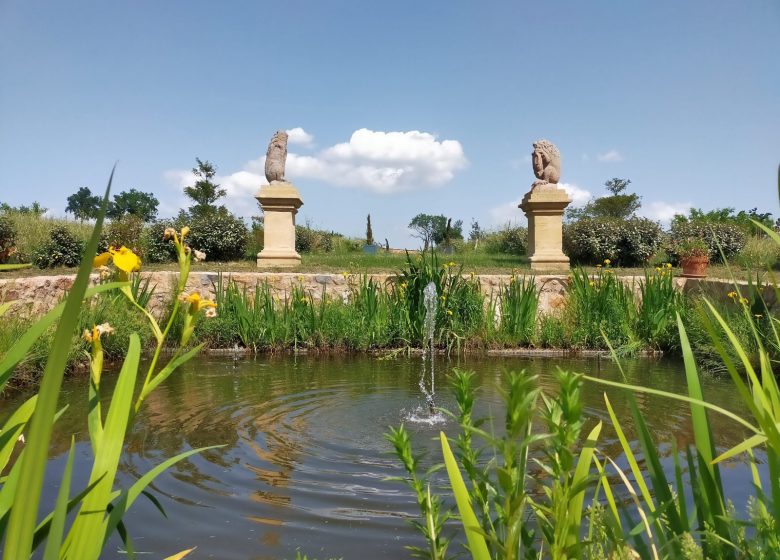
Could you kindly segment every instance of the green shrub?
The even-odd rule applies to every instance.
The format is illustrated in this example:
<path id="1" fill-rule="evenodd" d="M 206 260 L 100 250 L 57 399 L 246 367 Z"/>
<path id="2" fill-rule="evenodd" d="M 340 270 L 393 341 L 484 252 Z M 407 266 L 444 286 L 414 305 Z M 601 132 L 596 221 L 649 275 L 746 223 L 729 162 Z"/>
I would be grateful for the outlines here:
<path id="1" fill-rule="evenodd" d="M 487 253 L 503 253 L 508 254 L 523 255 L 527 253 L 528 237 L 527 229 L 523 227 L 508 225 L 497 231 L 486 233 L 482 238 L 483 247 Z"/>
<path id="2" fill-rule="evenodd" d="M 700 221 L 684 222 L 679 221 L 672 224 L 670 252 L 676 260 L 677 256 L 674 250 L 674 245 L 686 239 L 698 238 L 703 240 L 709 248 L 710 256 L 710 262 L 723 262 L 723 257 L 730 259 L 739 253 L 746 244 L 747 238 L 745 230 L 733 223 Z"/>
<path id="3" fill-rule="evenodd" d="M 742 249 L 734 258 L 734 262 L 744 269 L 758 269 L 765 270 L 775 268 L 780 262 L 780 247 L 774 241 L 767 237 L 750 236 Z"/>
<path id="4" fill-rule="evenodd" d="M 176 253 L 174 245 L 168 240 L 164 240 L 164 232 L 169 227 L 176 227 L 172 221 L 158 221 L 144 228 L 141 237 L 141 245 L 142 255 L 145 262 L 154 263 L 159 263 L 172 262 L 176 261 Z"/>
<path id="5" fill-rule="evenodd" d="M 116 247 L 124 246 L 136 250 L 140 250 L 142 245 L 141 241 L 144 228 L 144 223 L 142 219 L 134 215 L 130 214 L 112 221 L 106 228 L 105 235 L 108 245 Z"/>
<path id="6" fill-rule="evenodd" d="M 4 216 L 0 216 L 0 263 L 5 263 L 15 250 L 16 242 L 16 229 L 12 221 L 8 218 Z"/>
<path id="7" fill-rule="evenodd" d="M 595 264 L 607 259 L 621 266 L 635 266 L 645 264 L 660 249 L 663 239 L 663 232 L 658 223 L 644 218 L 633 218 L 626 220 L 618 220 L 611 218 L 585 218 L 565 225 L 563 234 L 564 250 L 573 262 L 583 264 Z"/>
<path id="8" fill-rule="evenodd" d="M 84 243 L 78 239 L 66 228 L 61 226 L 57 226 L 51 231 L 49 241 L 34 252 L 33 261 L 36 266 L 42 269 L 60 266 L 74 267 L 79 264 L 84 247 Z"/>
<path id="9" fill-rule="evenodd" d="M 17 252 L 14 259 L 20 262 L 32 262 L 34 254 L 41 248 L 50 241 L 52 232 L 55 228 L 60 227 L 67 229 L 74 237 L 84 244 L 90 236 L 92 225 L 64 219 L 46 218 L 36 214 L 28 212 L 8 211 L 2 215 L 11 222 L 16 231 L 16 246 Z"/>
<path id="10" fill-rule="evenodd" d="M 296 226 L 296 251 L 308 253 L 317 252 L 331 252 L 334 247 L 334 239 L 338 234 L 321 230 L 314 229 L 307 225 L 303 226 Z"/>
<path id="11" fill-rule="evenodd" d="M 185 242 L 191 247 L 206 253 L 206 260 L 211 261 L 233 261 L 243 259 L 245 255 L 249 236 L 247 227 L 242 220 L 226 212 L 221 212 L 193 218 L 190 224 L 191 231 Z"/>
<path id="12" fill-rule="evenodd" d="M 558 314 L 542 314 L 539 319 L 539 324 L 537 336 L 537 345 L 543 348 L 566 348 L 569 344 L 569 340 L 567 334 L 566 324 L 563 318 Z"/>

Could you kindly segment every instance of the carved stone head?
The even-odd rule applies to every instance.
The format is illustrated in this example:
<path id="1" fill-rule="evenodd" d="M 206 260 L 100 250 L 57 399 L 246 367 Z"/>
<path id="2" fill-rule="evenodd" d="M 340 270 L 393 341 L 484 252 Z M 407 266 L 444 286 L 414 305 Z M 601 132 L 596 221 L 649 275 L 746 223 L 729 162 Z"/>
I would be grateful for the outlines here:
<path id="1" fill-rule="evenodd" d="M 279 130 L 274 134 L 268 147 L 265 165 L 265 175 L 269 183 L 276 181 L 284 181 L 285 165 L 286 164 L 288 135 L 284 130 Z"/>
<path id="2" fill-rule="evenodd" d="M 558 183 L 560 176 L 561 161 L 559 149 L 548 140 L 540 139 L 533 144 L 532 163 L 534 174 L 538 180 L 534 184 Z"/>

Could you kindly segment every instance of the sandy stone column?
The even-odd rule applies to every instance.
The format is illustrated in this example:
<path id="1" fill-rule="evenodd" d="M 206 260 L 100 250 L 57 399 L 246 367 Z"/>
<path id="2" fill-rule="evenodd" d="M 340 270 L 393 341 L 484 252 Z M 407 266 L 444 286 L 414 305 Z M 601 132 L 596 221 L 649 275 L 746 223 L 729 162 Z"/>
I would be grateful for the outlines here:
<path id="1" fill-rule="evenodd" d="M 303 203 L 297 188 L 289 182 L 274 181 L 270 184 L 262 186 L 259 193 L 256 197 L 260 204 L 264 214 L 264 248 L 257 256 L 257 267 L 289 267 L 299 265 L 302 257 L 295 250 L 295 215 Z"/>
<path id="2" fill-rule="evenodd" d="M 519 206 L 524 212 L 528 220 L 528 250 L 532 269 L 553 271 L 566 270 L 570 268 L 569 257 L 564 254 L 562 248 L 562 221 L 564 209 L 570 204 L 571 200 L 565 191 L 554 184 L 547 184 L 534 187 L 525 196 Z"/>

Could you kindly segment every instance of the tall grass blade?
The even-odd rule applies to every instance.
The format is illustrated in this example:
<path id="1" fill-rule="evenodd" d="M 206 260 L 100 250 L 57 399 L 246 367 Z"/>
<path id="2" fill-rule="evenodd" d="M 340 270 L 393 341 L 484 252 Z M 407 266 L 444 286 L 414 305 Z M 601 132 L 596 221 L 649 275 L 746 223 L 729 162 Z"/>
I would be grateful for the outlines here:
<path id="1" fill-rule="evenodd" d="M 490 560 L 488 548 L 479 523 L 471 507 L 469 494 L 464 482 L 455 458 L 450 448 L 446 435 L 440 431 L 440 438 L 445 465 L 465 531 L 468 544 L 473 560 Z"/>
<path id="2" fill-rule="evenodd" d="M 127 354 L 117 381 L 106 418 L 101 444 L 96 453 L 90 478 L 90 483 L 102 477 L 100 482 L 85 500 L 71 531 L 73 540 L 72 549 L 75 558 L 96 558 L 102 549 L 106 507 L 109 502 L 130 416 L 133 395 L 140 357 L 140 340 L 137 334 L 133 333 L 130 338 Z"/>
<path id="3" fill-rule="evenodd" d="M 107 206 L 114 170 L 112 170 L 92 235 L 86 247 L 84 256 L 62 313 L 62 317 L 57 328 L 41 382 L 38 402 L 30 422 L 29 441 L 22 459 L 22 470 L 9 523 L 4 550 L 4 557 L 9 559 L 26 558 L 30 555 L 51 437 L 54 417 L 72 337 L 77 324 L 80 307 L 88 285 L 92 264 L 92 256 L 96 254 L 101 230 Z"/>

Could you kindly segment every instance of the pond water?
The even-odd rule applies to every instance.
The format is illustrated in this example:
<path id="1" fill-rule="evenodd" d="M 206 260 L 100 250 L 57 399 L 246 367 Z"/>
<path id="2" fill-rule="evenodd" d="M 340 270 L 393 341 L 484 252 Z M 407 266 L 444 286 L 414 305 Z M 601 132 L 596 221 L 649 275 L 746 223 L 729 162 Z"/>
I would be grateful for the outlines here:
<path id="1" fill-rule="evenodd" d="M 130 434 L 120 466 L 120 481 L 125 486 L 166 458 L 190 448 L 219 444 L 224 445 L 180 464 L 159 477 L 153 489 L 169 516 L 165 520 L 150 502 L 141 498 L 125 519 L 137 550 L 157 559 L 196 545 L 195 558 L 245 559 L 294 558 L 297 550 L 316 558 L 410 558 L 404 545 L 424 543 L 407 521 L 418 514 L 415 499 L 405 485 L 385 479 L 404 474 L 382 433 L 406 420 L 416 451 L 429 450 L 429 463 L 441 459 L 436 437 L 440 429 L 455 434 L 453 421 L 436 424 L 409 421 L 424 404 L 419 387 L 421 358 L 382 360 L 369 356 L 299 356 L 243 358 L 203 357 L 187 365 L 149 397 Z M 477 407 L 482 414 L 503 412 L 496 387 L 507 370 L 526 368 L 539 374 L 544 388 L 554 389 L 553 372 L 557 366 L 611 379 L 621 379 L 616 366 L 608 360 L 575 360 L 505 357 L 467 357 L 456 360 L 436 359 L 437 405 L 454 410 L 456 404 L 446 388 L 446 376 L 456 366 L 477 371 L 480 394 Z M 61 400 L 70 406 L 55 432 L 43 500 L 52 504 L 72 433 L 76 433 L 78 452 L 74 488 L 85 486 L 90 452 L 86 427 L 86 377 L 67 380 Z M 666 449 L 675 440 L 679 449 L 694 441 L 687 406 L 680 402 L 641 394 L 636 397 L 656 438 Z M 680 362 L 643 360 L 624 363 L 628 382 L 685 393 L 684 373 Z M 733 494 L 739 510 L 750 487 L 749 471 L 739 462 L 734 462 L 724 469 L 724 486 Z M 703 382 L 706 399 L 741 413 L 729 380 L 706 378 Z M 588 431 L 598 419 L 608 420 L 603 403 L 604 387 L 587 382 L 584 388 Z M 720 447 L 736 444 L 745 434 L 731 422 L 712 415 L 713 429 Z M 631 438 L 629 414 L 624 391 L 609 389 L 610 398 Z M 620 462 L 620 448 L 612 429 L 606 428 L 598 447 Z M 119 539 L 113 539 L 105 552 L 105 558 L 126 558 Z"/>

